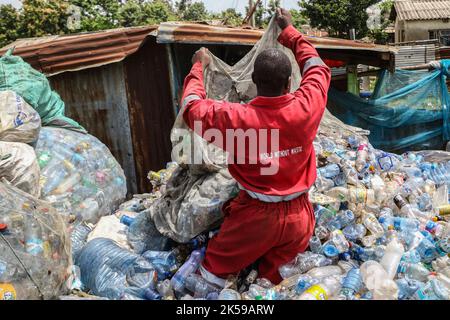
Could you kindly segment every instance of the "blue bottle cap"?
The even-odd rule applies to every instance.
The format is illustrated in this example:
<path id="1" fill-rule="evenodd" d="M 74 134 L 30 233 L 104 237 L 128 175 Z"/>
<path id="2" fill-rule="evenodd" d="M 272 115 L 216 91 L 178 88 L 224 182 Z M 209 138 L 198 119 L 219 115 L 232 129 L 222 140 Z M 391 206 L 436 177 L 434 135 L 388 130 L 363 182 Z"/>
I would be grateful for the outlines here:
<path id="1" fill-rule="evenodd" d="M 335 246 L 330 244 L 326 244 L 323 248 L 323 250 L 324 254 L 328 257 L 335 257 L 339 255 L 339 251 L 338 250 Z"/>

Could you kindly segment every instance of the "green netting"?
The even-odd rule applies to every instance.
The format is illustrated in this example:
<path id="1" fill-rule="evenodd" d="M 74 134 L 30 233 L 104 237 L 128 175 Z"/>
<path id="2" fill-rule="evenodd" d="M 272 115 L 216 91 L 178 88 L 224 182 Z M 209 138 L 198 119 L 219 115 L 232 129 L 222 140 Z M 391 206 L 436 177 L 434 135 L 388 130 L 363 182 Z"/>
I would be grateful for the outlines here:
<path id="1" fill-rule="evenodd" d="M 66 127 L 70 127 L 74 129 L 85 131 L 77 122 L 65 116 L 65 104 L 57 93 L 51 89 L 49 82 L 45 75 L 34 69 L 19 56 L 14 56 L 11 49 L 5 55 L 0 58 L 0 90 L 12 90 L 18 94 L 39 113 L 43 125 L 50 125 Z"/>

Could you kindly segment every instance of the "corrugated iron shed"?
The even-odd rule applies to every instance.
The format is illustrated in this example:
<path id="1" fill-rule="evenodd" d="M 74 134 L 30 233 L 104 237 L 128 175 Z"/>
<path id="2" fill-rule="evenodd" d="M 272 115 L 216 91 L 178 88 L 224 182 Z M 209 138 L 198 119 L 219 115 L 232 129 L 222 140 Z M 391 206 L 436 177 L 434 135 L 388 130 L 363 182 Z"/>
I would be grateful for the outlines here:
<path id="1" fill-rule="evenodd" d="M 36 69 L 48 75 L 53 75 L 68 71 L 75 71 L 103 65 L 121 61 L 131 54 L 137 51 L 147 36 L 157 29 L 157 26 L 146 26 L 142 27 L 122 28 L 90 33 L 84 33 L 60 36 L 51 36 L 38 38 L 20 39 L 0 50 L 0 55 L 4 54 L 9 48 L 15 47 L 14 54 L 19 55 Z"/>
<path id="2" fill-rule="evenodd" d="M 179 22 L 167 22 L 161 24 L 158 29 L 157 38 L 157 43 L 182 43 L 205 44 L 220 44 L 253 45 L 262 37 L 264 30 L 260 29 L 235 28 L 220 26 L 214 26 L 203 24 L 198 24 Z M 394 52 L 395 49 L 385 46 L 377 45 L 370 43 L 335 38 L 311 37 L 305 37 L 319 49 L 336 49 L 365 50 L 381 52 Z"/>
<path id="3" fill-rule="evenodd" d="M 397 0 L 394 4 L 395 13 L 397 14 L 398 19 L 403 21 L 420 20 L 425 20 L 450 19 L 450 0 Z"/>
<path id="4" fill-rule="evenodd" d="M 8 48 L 16 47 L 14 53 L 22 57 L 36 69 L 50 76 L 69 71 L 76 71 L 121 61 L 128 56 L 137 51 L 148 36 L 157 36 L 158 43 L 222 44 L 231 45 L 253 45 L 263 36 L 264 30 L 258 29 L 233 28 L 229 27 L 179 22 L 170 22 L 155 26 L 136 27 L 107 30 L 99 32 L 25 39 L 21 39 L 0 50 L 0 55 L 4 54 Z M 335 50 L 345 50 L 378 53 L 374 59 L 379 58 L 386 61 L 390 59 L 389 54 L 396 51 L 392 47 L 382 46 L 363 42 L 332 38 L 307 37 L 315 46 L 330 58 L 329 52 Z"/>

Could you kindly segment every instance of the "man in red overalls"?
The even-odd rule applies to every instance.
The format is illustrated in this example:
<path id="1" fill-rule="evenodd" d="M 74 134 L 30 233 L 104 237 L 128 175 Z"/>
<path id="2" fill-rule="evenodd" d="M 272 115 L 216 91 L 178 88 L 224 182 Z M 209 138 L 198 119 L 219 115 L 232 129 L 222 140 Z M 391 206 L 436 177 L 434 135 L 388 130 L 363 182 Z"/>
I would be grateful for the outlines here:
<path id="1" fill-rule="evenodd" d="M 278 38 L 279 42 L 293 51 L 302 73 L 302 80 L 299 90 L 289 94 L 292 68 L 288 57 L 281 50 L 267 49 L 256 58 L 252 78 L 257 87 L 258 96 L 247 104 L 232 103 L 207 99 L 203 81 L 203 70 L 210 62 L 207 50 L 203 47 L 194 55 L 192 70 L 185 80 L 182 104 L 185 109 L 183 117 L 192 130 L 200 123 L 202 136 L 209 129 L 217 130 L 225 136 L 230 129 L 256 130 L 258 139 L 250 142 L 248 148 L 243 151 L 222 141 L 213 141 L 232 154 L 231 158 L 245 160 L 229 163 L 228 168 L 241 190 L 238 197 L 224 205 L 224 221 L 218 234 L 210 240 L 200 272 L 205 279 L 222 287 L 227 276 L 234 275 L 259 260 L 259 276 L 278 284 L 282 279 L 278 271 L 280 266 L 292 260 L 297 254 L 306 250 L 315 225 L 314 211 L 308 197 L 308 190 L 316 180 L 316 162 L 313 144 L 326 104 L 331 75 L 330 70 L 320 58 L 316 50 L 292 25 L 292 18 L 288 10 L 279 9 L 277 13 L 277 23 L 283 31 Z M 278 140 L 275 144 L 271 134 L 265 146 L 261 145 L 261 130 L 278 130 Z M 250 155 L 249 148 L 258 145 L 259 152 Z"/>

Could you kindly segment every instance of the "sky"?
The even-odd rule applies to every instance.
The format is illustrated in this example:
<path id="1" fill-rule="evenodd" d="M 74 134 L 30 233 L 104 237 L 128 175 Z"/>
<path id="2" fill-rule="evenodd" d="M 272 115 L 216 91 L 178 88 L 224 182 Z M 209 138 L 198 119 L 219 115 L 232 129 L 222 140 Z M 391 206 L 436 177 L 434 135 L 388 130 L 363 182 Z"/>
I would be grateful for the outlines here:
<path id="1" fill-rule="evenodd" d="M 228 8 L 235 8 L 239 11 L 244 13 L 245 8 L 248 4 L 248 0 L 202 0 L 205 4 L 208 11 L 216 12 L 220 12 Z M 281 6 L 288 9 L 293 8 L 298 8 L 298 0 L 281 0 Z M 12 4 L 17 7 L 21 6 L 19 0 L 0 0 L 0 4 Z M 269 0 L 262 0 L 264 5 Z M 202 1 L 198 0 L 196 1 Z"/>

